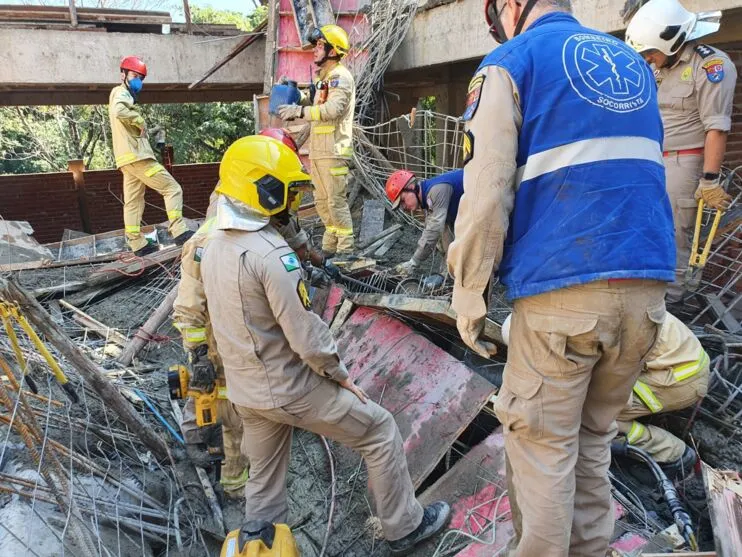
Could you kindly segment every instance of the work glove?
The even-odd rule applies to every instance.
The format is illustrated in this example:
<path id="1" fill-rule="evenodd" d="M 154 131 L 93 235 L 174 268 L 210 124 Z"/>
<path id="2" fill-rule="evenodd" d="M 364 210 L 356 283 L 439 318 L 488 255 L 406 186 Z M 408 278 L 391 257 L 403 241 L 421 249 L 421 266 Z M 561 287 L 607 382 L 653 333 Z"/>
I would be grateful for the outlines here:
<path id="1" fill-rule="evenodd" d="M 697 188 L 694 196 L 697 201 L 702 199 L 709 208 L 725 211 L 728 209 L 732 199 L 730 195 L 725 192 L 718 180 L 711 180 L 701 179 Z"/>
<path id="2" fill-rule="evenodd" d="M 312 267 L 310 274 L 310 285 L 317 288 L 323 288 L 328 287 L 330 282 L 326 273 L 324 269 L 319 269 Z"/>
<path id="3" fill-rule="evenodd" d="M 286 104 L 284 105 L 280 105 L 277 110 L 280 118 L 285 121 L 290 121 L 298 118 L 302 118 L 302 111 L 303 107 L 300 105 L 290 105 Z"/>
<path id="4" fill-rule="evenodd" d="M 484 316 L 474 319 L 469 318 L 460 314 L 457 318 L 457 328 L 462 339 L 466 345 L 483 358 L 489 358 L 497 353 L 496 344 L 482 340 L 479 338 L 484 328 L 485 320 Z"/>
<path id="5" fill-rule="evenodd" d="M 394 272 L 399 275 L 404 276 L 408 276 L 412 274 L 417 269 L 418 265 L 414 259 L 410 259 L 409 261 L 399 264 L 394 268 Z"/>
<path id="6" fill-rule="evenodd" d="M 189 351 L 188 356 L 190 379 L 190 387 L 207 393 L 214 391 L 216 380 L 216 372 L 214 367 L 208 356 L 208 350 L 207 345 L 203 344 Z"/>
<path id="7" fill-rule="evenodd" d="M 331 278 L 336 281 L 340 279 L 341 272 L 339 268 L 335 264 L 330 261 L 326 260 L 323 266 L 324 270 L 327 274 Z"/>

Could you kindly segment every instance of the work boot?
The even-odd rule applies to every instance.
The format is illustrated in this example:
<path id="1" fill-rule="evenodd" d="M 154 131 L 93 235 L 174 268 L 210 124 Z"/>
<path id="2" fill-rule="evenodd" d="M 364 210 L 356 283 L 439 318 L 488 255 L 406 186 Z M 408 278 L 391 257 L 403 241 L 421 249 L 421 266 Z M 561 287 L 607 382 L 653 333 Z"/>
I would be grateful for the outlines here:
<path id="1" fill-rule="evenodd" d="M 186 242 L 194 235 L 194 231 L 190 230 L 187 230 L 174 238 L 174 241 L 176 245 L 181 246 Z"/>
<path id="2" fill-rule="evenodd" d="M 450 518 L 451 511 L 450 506 L 445 502 L 439 501 L 425 507 L 423 517 L 419 526 L 412 532 L 403 538 L 389 542 L 392 557 L 407 555 L 415 546 L 441 532 L 446 526 Z"/>
<path id="3" fill-rule="evenodd" d="M 671 481 L 685 479 L 693 475 L 698 459 L 697 453 L 690 447 L 686 446 L 684 453 L 680 458 L 674 461 L 666 463 L 659 463 L 664 472 Z"/>
<path id="4" fill-rule="evenodd" d="M 159 246 L 154 242 L 148 240 L 145 246 L 133 252 L 135 256 L 142 257 L 159 251 Z"/>

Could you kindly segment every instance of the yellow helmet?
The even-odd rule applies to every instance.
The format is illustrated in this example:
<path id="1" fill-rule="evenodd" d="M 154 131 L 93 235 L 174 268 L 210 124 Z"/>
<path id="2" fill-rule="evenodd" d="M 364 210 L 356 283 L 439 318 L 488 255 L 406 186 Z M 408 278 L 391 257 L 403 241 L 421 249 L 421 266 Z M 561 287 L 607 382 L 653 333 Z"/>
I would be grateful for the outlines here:
<path id="1" fill-rule="evenodd" d="M 338 25 L 331 24 L 322 26 L 320 29 L 314 29 L 311 34 L 309 39 L 311 44 L 315 44 L 320 38 L 325 40 L 338 54 L 341 57 L 345 56 L 350 49 L 350 43 L 348 35 L 346 31 Z"/>
<path id="2" fill-rule="evenodd" d="M 311 180 L 296 153 L 282 142 L 270 137 L 255 135 L 240 138 L 228 148 L 221 162 L 219 170 L 220 181 L 215 191 L 240 201 L 265 216 L 272 216 L 287 208 L 288 192 L 289 188 L 303 189 L 311 186 Z"/>

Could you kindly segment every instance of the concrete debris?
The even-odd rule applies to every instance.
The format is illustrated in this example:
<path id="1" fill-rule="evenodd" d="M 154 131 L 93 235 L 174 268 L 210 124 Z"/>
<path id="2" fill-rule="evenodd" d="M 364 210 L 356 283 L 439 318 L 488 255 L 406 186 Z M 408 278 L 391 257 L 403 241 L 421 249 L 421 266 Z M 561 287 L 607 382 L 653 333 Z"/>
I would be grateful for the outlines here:
<path id="1" fill-rule="evenodd" d="M 0 220 L 0 272 L 4 272 L 28 267 L 30 262 L 38 261 L 41 265 L 50 263 L 54 258 L 52 252 L 47 248 L 39 244 L 33 237 L 33 229 L 27 221 L 14 221 Z"/>
<path id="2" fill-rule="evenodd" d="M 358 239 L 359 245 L 370 245 L 369 239 L 378 238 L 384 227 L 384 220 L 385 214 L 383 202 L 373 199 L 364 200 L 360 228 L 360 234 Z"/>

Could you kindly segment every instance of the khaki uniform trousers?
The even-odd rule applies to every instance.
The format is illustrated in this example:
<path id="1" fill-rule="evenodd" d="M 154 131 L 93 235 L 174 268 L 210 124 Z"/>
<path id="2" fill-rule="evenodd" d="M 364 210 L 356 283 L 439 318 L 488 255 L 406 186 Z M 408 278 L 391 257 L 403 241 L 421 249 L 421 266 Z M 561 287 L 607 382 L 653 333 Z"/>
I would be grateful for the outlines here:
<path id="1" fill-rule="evenodd" d="M 639 423 L 634 419 L 654 414 L 651 410 L 644 404 L 638 396 L 632 396 L 628 405 L 622 410 L 617 419 L 619 433 L 626 435 L 630 444 L 646 451 L 657 461 L 661 463 L 668 463 L 680 459 L 685 451 L 686 445 L 683 441 L 664 429 L 652 425 Z M 651 390 L 655 397 L 662 405 L 662 412 L 677 411 L 693 406 L 706 395 L 709 377 L 709 370 L 708 366 L 697 374 L 690 378 L 672 385 L 660 386 L 652 385 Z"/>
<path id="2" fill-rule="evenodd" d="M 317 211 L 325 227 L 322 243 L 322 249 L 327 253 L 348 253 L 353 251 L 354 243 L 353 223 L 346 195 L 349 169 L 346 161 L 342 159 L 320 159 L 311 161 L 311 176 L 314 187 L 314 200 Z"/>
<path id="3" fill-rule="evenodd" d="M 124 222 L 127 241 L 131 250 L 135 251 L 147 246 L 147 239 L 140 233 L 141 221 L 145 207 L 145 187 L 150 187 L 163 196 L 167 215 L 169 222 L 169 233 L 174 238 L 186 231 L 187 227 L 182 217 L 183 195 L 180 185 L 162 165 L 151 159 L 147 159 L 134 162 L 120 168 L 124 178 L 123 188 L 124 206 Z"/>
<path id="4" fill-rule="evenodd" d="M 509 490 L 515 534 L 510 546 L 510 557 L 604 557 L 614 525 L 610 482 L 607 474 L 611 459 L 609 446 L 617 431 L 615 420 L 629 398 L 632 387 L 655 340 L 664 317 L 665 283 L 646 280 L 602 281 L 565 288 L 515 301 L 510 333 L 511 339 L 503 385 L 495 405 L 495 411 L 504 428 Z"/>
<path id="5" fill-rule="evenodd" d="M 323 379 L 317 387 L 297 400 L 283 407 L 268 409 L 252 409 L 235 404 L 236 410 L 243 420 L 243 452 L 248 456 L 251 466 L 251 477 L 245 487 L 246 507 L 245 520 L 265 520 L 272 522 L 285 523 L 288 516 L 287 490 L 286 483 L 289 464 L 293 428 L 298 427 L 332 439 L 357 451 L 363 456 L 368 469 L 369 487 L 375 502 L 375 510 L 380 520 L 387 540 L 397 540 L 412 532 L 422 521 L 423 509 L 415 498 L 414 489 L 408 470 L 400 433 L 392 416 L 388 411 L 370 400 L 365 405 L 352 393 L 331 380 Z"/>
<path id="6" fill-rule="evenodd" d="M 668 286 L 668 301 L 675 302 L 680 300 L 685 290 L 685 274 L 689 261 L 698 203 L 693 197 L 702 174 L 703 160 L 702 155 L 684 154 L 686 155 L 671 154 L 663 158 L 666 172 L 666 186 L 672 209 L 674 222 L 677 253 L 676 266 L 676 281 Z"/>

